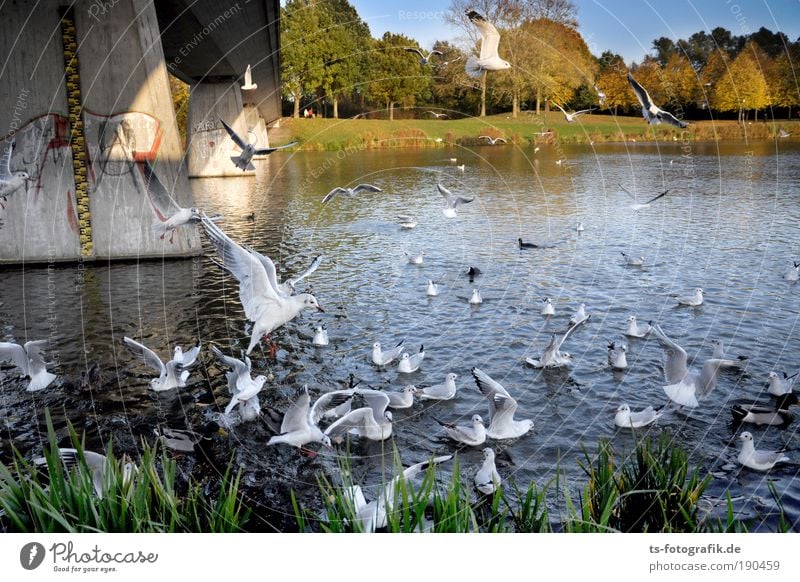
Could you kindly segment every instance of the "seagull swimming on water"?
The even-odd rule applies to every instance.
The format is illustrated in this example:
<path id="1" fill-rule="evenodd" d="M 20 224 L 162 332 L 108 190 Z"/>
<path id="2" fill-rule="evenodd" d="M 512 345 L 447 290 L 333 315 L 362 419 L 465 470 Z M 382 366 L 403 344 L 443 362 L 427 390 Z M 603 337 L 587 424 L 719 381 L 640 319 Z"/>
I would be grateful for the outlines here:
<path id="1" fill-rule="evenodd" d="M 376 186 L 369 184 L 360 184 L 354 187 L 337 187 L 332 190 L 323 198 L 322 203 L 324 204 L 332 200 L 339 195 L 354 196 L 362 192 L 382 192 L 383 190 Z"/>
<path id="2" fill-rule="evenodd" d="M 778 463 L 791 461 L 788 457 L 781 452 L 772 452 L 756 450 L 753 441 L 753 435 L 749 432 L 744 432 L 738 437 L 742 442 L 742 446 L 737 459 L 740 464 L 749 468 L 760 471 L 767 471 L 771 469 Z"/>
<path id="3" fill-rule="evenodd" d="M 429 297 L 435 297 L 439 295 L 439 291 L 438 286 L 434 281 L 430 280 L 429 279 L 426 290 L 426 295 Z"/>
<path id="4" fill-rule="evenodd" d="M 417 254 L 411 254 L 404 251 L 404 254 L 408 260 L 409 264 L 418 265 L 422 265 L 424 262 L 424 255 L 425 255 L 424 251 Z"/>
<path id="5" fill-rule="evenodd" d="M 642 113 L 644 118 L 649 124 L 654 125 L 662 123 L 667 123 L 682 129 L 688 127 L 688 123 L 678 119 L 672 114 L 657 107 L 652 101 L 648 93 L 633 77 L 629 72 L 627 78 L 642 108 Z"/>
<path id="6" fill-rule="evenodd" d="M 57 375 L 47 372 L 46 364 L 42 355 L 42 351 L 49 342 L 48 340 L 27 341 L 23 346 L 10 342 L 0 342 L 0 361 L 10 361 L 21 370 L 26 377 L 30 380 L 26 389 L 27 393 L 43 390 L 56 379 Z"/>
<path id="7" fill-rule="evenodd" d="M 394 348 L 385 351 L 383 350 L 380 342 L 375 342 L 372 347 L 372 359 L 373 363 L 379 366 L 386 366 L 402 354 L 404 341 L 402 339 Z"/>
<path id="8" fill-rule="evenodd" d="M 233 142 L 243 151 L 239 156 L 230 156 L 236 167 L 244 171 L 254 171 L 255 169 L 251 161 L 254 156 L 264 156 L 272 153 L 278 150 L 289 148 L 297 144 L 297 141 L 275 147 L 257 148 L 255 143 L 247 143 L 224 121 L 220 117 L 220 121 Z"/>
<path id="9" fill-rule="evenodd" d="M 441 425 L 448 436 L 457 442 L 469 446 L 479 446 L 486 442 L 486 431 L 483 420 L 480 415 L 472 415 L 470 426 L 460 426 L 453 423 L 449 423 L 434 419 L 437 423 Z"/>
<path id="10" fill-rule="evenodd" d="M 386 394 L 389 399 L 389 408 L 403 409 L 412 408 L 414 401 L 414 396 L 417 392 L 417 388 L 413 385 L 407 385 L 401 391 L 386 392 Z"/>
<path id="11" fill-rule="evenodd" d="M 277 279 L 275 266 L 269 257 L 250 251 L 235 243 L 212 221 L 205 214 L 200 222 L 221 259 L 219 264 L 239 281 L 239 296 L 247 318 L 254 323 L 250 342 L 246 354 L 249 355 L 261 339 L 293 319 L 304 309 L 312 308 L 325 312 L 312 294 L 304 293 L 290 296 L 280 289 Z"/>
<path id="12" fill-rule="evenodd" d="M 679 305 L 692 306 L 699 306 L 703 304 L 703 288 L 695 288 L 693 294 L 686 296 L 682 296 L 675 294 L 671 294 L 670 296 L 676 299 Z"/>
<path id="13" fill-rule="evenodd" d="M 515 420 L 514 416 L 518 408 L 518 403 L 499 382 L 495 381 L 487 374 L 474 366 L 471 371 L 477 386 L 483 396 L 488 400 L 489 412 L 489 426 L 486 434 L 491 438 L 499 440 L 517 438 L 526 434 L 533 428 L 534 424 L 532 420 Z"/>
<path id="14" fill-rule="evenodd" d="M 800 280 L 800 262 L 793 261 L 793 266 L 786 271 L 783 276 L 784 280 L 789 281 L 796 281 Z"/>
<path id="15" fill-rule="evenodd" d="M 631 412 L 630 407 L 626 404 L 622 404 L 616 411 L 614 420 L 616 425 L 623 428 L 640 428 L 648 425 L 656 421 L 662 415 L 662 411 L 656 411 L 651 405 L 638 412 Z"/>
<path id="16" fill-rule="evenodd" d="M 536 368 L 555 367 L 565 366 L 570 364 L 572 360 L 572 356 L 567 352 L 559 351 L 564 342 L 575 329 L 581 325 L 582 322 L 573 324 L 566 332 L 560 335 L 553 333 L 550 341 L 544 349 L 539 359 L 530 358 L 526 358 L 526 362 Z"/>
<path id="17" fill-rule="evenodd" d="M 404 373 L 412 373 L 418 370 L 424 358 L 425 354 L 423 345 L 421 345 L 418 353 L 411 355 L 407 353 L 403 353 L 398 364 L 398 371 Z"/>
<path id="18" fill-rule="evenodd" d="M 329 340 L 327 330 L 322 326 L 318 326 L 315 331 L 314 336 L 312 340 L 313 345 L 318 346 L 325 346 L 329 345 Z"/>
<path id="19" fill-rule="evenodd" d="M 644 265 L 644 256 L 635 257 L 624 252 L 621 252 L 627 266 L 635 266 L 640 267 Z"/>
<path id="20" fill-rule="evenodd" d="M 647 324 L 639 325 L 634 314 L 628 317 L 628 325 L 624 335 L 631 337 L 643 338 L 649 334 L 652 330 L 652 321 Z"/>
<path id="21" fill-rule="evenodd" d="M 623 344 L 618 345 L 614 342 L 611 342 L 608 346 L 608 362 L 612 369 L 617 370 L 622 370 L 627 368 L 627 362 L 626 355 L 627 347 Z"/>
<path id="22" fill-rule="evenodd" d="M 474 56 L 470 55 L 467 60 L 465 66 L 466 73 L 471 77 L 479 79 L 484 71 L 494 71 L 507 69 L 511 68 L 511 64 L 499 57 L 498 50 L 500 39 L 500 35 L 495 26 L 487 21 L 483 16 L 471 10 L 466 13 L 468 18 L 476 27 L 480 33 L 482 39 L 481 44 L 480 54 L 478 58 Z"/>
<path id="23" fill-rule="evenodd" d="M 448 373 L 443 383 L 431 386 L 421 388 L 417 388 L 416 393 L 421 400 L 449 400 L 455 397 L 457 390 L 456 379 L 459 377 L 454 373 Z"/>
<path id="24" fill-rule="evenodd" d="M 483 451 L 483 462 L 474 478 L 474 482 L 477 490 L 486 495 L 490 495 L 494 493 L 501 484 L 502 480 L 496 469 L 495 460 L 495 454 L 492 448 L 485 448 Z"/>
<path id="25" fill-rule="evenodd" d="M 569 123 L 573 123 L 577 120 L 576 118 L 581 115 L 593 111 L 597 108 L 591 108 L 578 111 L 573 113 L 569 113 L 562 108 L 561 106 L 556 103 L 553 103 L 563 114 L 568 124 Z"/>
<path id="26" fill-rule="evenodd" d="M 280 429 L 280 434 L 271 437 L 266 445 L 288 444 L 302 449 L 305 445 L 317 441 L 327 448 L 332 448 L 331 439 L 319 429 L 318 422 L 329 412 L 344 404 L 353 398 L 353 391 L 338 391 L 321 395 L 311 407 L 308 386 L 304 386 L 298 397 L 294 400 L 285 414 Z"/>
<path id="27" fill-rule="evenodd" d="M 483 300 L 481 295 L 478 289 L 473 289 L 472 293 L 468 301 L 470 305 L 477 305 L 482 304 Z"/>
<path id="28" fill-rule="evenodd" d="M 587 314 L 585 309 L 587 304 L 581 303 L 576 313 L 571 316 L 570 321 L 570 325 L 577 325 L 589 320 L 592 314 Z"/>
<path id="29" fill-rule="evenodd" d="M 467 198 L 455 195 L 446 188 L 440 184 L 437 184 L 437 188 L 439 192 L 445 199 L 445 203 L 442 211 L 446 218 L 456 218 L 456 210 L 459 205 L 469 203 L 473 201 L 475 197 Z"/>
<path id="30" fill-rule="evenodd" d="M 555 314 L 554 306 L 553 306 L 552 302 L 549 297 L 543 297 L 542 302 L 541 315 L 550 316 Z"/>

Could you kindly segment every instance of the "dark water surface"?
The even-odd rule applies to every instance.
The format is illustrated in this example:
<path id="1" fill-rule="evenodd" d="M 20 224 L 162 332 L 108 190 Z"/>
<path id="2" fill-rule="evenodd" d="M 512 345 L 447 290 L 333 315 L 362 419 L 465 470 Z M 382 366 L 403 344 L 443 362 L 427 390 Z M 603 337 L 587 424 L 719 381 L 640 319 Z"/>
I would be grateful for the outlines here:
<path id="1" fill-rule="evenodd" d="M 636 143 L 534 150 L 510 147 L 273 155 L 261 164 L 257 178 L 194 181 L 198 206 L 226 217 L 220 225 L 231 237 L 272 257 L 284 278 L 306 266 L 318 253 L 325 256 L 321 268 L 299 287 L 313 292 L 327 313 L 306 312 L 273 335 L 280 348 L 275 362 L 257 348 L 253 367 L 270 378 L 261 403 L 282 413 L 296 390 L 306 383 L 314 395 L 344 386 L 351 373 L 368 385 L 395 390 L 409 383 L 440 383 L 450 371 L 459 375 L 456 399 L 395 412 L 394 443 L 406 465 L 453 449 L 433 419 L 467 422 L 476 411 L 488 420 L 488 410 L 469 372 L 476 365 L 502 383 L 519 402 L 518 417 L 534 419 L 534 431 L 516 441 L 494 442 L 501 476 L 546 484 L 559 468 L 574 492 L 585 479 L 576 461 L 607 437 L 621 450 L 634 446 L 633 432 L 614 428 L 612 410 L 625 401 L 634 409 L 665 403 L 661 348 L 656 340 L 623 338 L 628 315 L 657 322 L 700 363 L 711 354 L 711 339 L 721 338 L 731 353 L 751 356 L 745 374 L 723 373 L 715 390 L 691 413 L 669 412 L 640 436 L 668 431 L 690 452 L 693 463 L 715 475 L 703 505 L 709 507 L 730 492 L 739 515 L 775 522 L 776 505 L 767 487 L 771 480 L 792 523 L 800 520 L 799 449 L 795 422 L 786 429 L 752 427 L 759 449 L 787 448 L 794 462 L 764 474 L 738 468 L 739 428 L 731 424 L 731 402 L 770 401 L 763 386 L 769 372 L 800 369 L 800 286 L 785 282 L 781 275 L 800 255 L 800 149 L 780 143 L 662 145 Z M 59 382 L 31 396 L 8 366 L 1 370 L 2 457 L 7 460 L 11 441 L 30 456 L 41 452 L 44 407 L 50 407 L 62 436 L 67 417 L 98 451 L 112 439 L 115 451 L 131 451 L 159 425 L 194 426 L 221 413 L 228 401 L 223 372 L 204 349 L 204 364 L 193 369 L 187 388 L 156 395 L 147 389 L 149 375 L 120 344 L 124 334 L 139 339 L 163 356 L 198 339 L 237 354 L 249 341 L 235 281 L 202 256 L 193 260 L 6 270 L 0 276 L 0 324 L 4 341 L 50 338 Z M 288 490 L 295 487 L 310 502 L 317 498 L 316 475 L 337 472 L 332 452 L 310 459 L 287 447 L 265 447 L 271 432 L 262 421 L 234 426 L 221 454 L 233 451 L 245 471 L 245 490 L 279 528 L 290 527 Z M 540 372 L 524 364 L 525 357 L 537 355 L 553 331 L 566 330 L 569 317 L 582 301 L 593 316 L 563 347 L 575 356 L 572 368 Z M 424 343 L 427 354 L 420 372 L 408 375 L 373 367 L 369 354 L 374 340 L 391 346 L 402 338 L 411 350 Z M 354 444 L 354 474 L 372 497 L 384 469 L 391 465 L 392 442 Z M 453 219 L 443 217 L 437 179 L 456 193 L 477 197 Z M 319 203 L 332 187 L 372 182 L 385 192 Z M 624 340 L 628 347 L 628 372 L 612 372 L 606 364 L 606 343 Z M 617 183 L 636 189 L 641 200 L 669 188 L 668 196 L 635 214 Z M 79 391 L 80 372 L 97 361 L 105 374 L 102 388 Z M 697 286 L 706 290 L 706 303 L 700 308 L 678 308 L 669 293 L 687 294 Z M 461 466 L 470 480 L 482 456 L 479 448 L 461 451 Z M 315 325 L 326 324 L 332 345 L 319 350 L 310 344 Z M 556 242 L 555 248 L 519 251 L 516 238 Z M 620 251 L 645 256 L 645 268 L 625 267 Z M 414 214 L 420 224 L 413 230 L 400 230 L 397 214 Z M 555 317 L 541 317 L 539 299 L 546 294 L 555 303 Z M 423 266 L 408 265 L 403 252 L 426 252 Z M 474 286 L 479 288 L 486 302 L 477 308 L 466 303 Z M 462 273 L 472 264 L 484 272 L 472 285 Z M 439 282 L 440 297 L 425 297 L 427 279 Z M 447 160 L 452 156 L 467 167 L 463 173 Z M 580 219 L 586 231 L 575 232 Z"/>

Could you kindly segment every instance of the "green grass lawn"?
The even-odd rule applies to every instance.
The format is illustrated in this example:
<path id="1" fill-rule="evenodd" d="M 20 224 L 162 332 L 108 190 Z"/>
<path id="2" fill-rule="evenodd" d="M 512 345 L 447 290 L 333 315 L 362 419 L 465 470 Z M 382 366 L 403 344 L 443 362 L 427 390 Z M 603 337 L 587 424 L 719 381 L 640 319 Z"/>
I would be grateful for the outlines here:
<path id="1" fill-rule="evenodd" d="M 455 120 L 415 119 L 380 120 L 358 119 L 283 119 L 282 123 L 292 138 L 300 141 L 300 150 L 338 150 L 349 146 L 368 149 L 390 147 L 435 147 L 452 143 L 463 145 L 481 144 L 480 135 L 501 136 L 513 144 L 544 143 L 549 139 L 565 143 L 611 142 L 635 139 L 642 141 L 683 139 L 696 140 L 737 139 L 743 137 L 742 127 L 732 120 L 692 122 L 687 130 L 665 125 L 649 127 L 642 118 L 592 114 L 582 116 L 580 122 L 568 124 L 560 113 L 551 113 L 538 116 L 523 113 L 516 120 L 505 114 Z M 795 139 L 800 133 L 800 122 L 763 123 L 759 121 L 748 125 L 748 139 L 773 139 L 780 126 L 793 134 L 789 139 Z M 550 138 L 539 134 L 550 128 L 554 133 Z"/>

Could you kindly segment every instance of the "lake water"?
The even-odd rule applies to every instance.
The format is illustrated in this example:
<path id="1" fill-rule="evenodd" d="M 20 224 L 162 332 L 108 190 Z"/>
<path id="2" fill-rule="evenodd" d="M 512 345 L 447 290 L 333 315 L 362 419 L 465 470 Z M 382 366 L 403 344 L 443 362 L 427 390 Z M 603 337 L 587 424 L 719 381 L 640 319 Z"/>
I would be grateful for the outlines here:
<path id="1" fill-rule="evenodd" d="M 253 367 L 272 378 L 260 396 L 264 406 L 283 412 L 295 391 L 306 383 L 314 395 L 345 386 L 351 372 L 365 384 L 384 389 L 441 382 L 449 371 L 459 374 L 457 398 L 394 412 L 394 441 L 353 444 L 353 473 L 372 497 L 396 445 L 405 464 L 455 450 L 433 419 L 466 422 L 476 412 L 488 420 L 488 410 L 469 372 L 475 365 L 502 383 L 519 402 L 518 418 L 534 419 L 535 430 L 519 440 L 489 443 L 498 451 L 498 469 L 503 478 L 545 485 L 559 469 L 573 490 L 586 481 L 576 461 L 607 438 L 620 450 L 630 450 L 639 436 L 667 431 L 689 451 L 693 463 L 714 474 L 706 506 L 730 493 L 741 516 L 763 520 L 767 529 L 774 526 L 776 506 L 767 486 L 772 481 L 792 522 L 800 519 L 797 463 L 764 474 L 738 468 L 739 431 L 729 416 L 732 402 L 770 401 L 764 387 L 768 372 L 800 369 L 800 286 L 785 282 L 781 275 L 800 255 L 800 148 L 782 143 L 661 145 L 633 143 L 534 149 L 505 146 L 455 149 L 275 154 L 260 164 L 257 178 L 194 181 L 198 207 L 226 216 L 220 226 L 234 239 L 273 257 L 283 278 L 305 267 L 315 255 L 325 255 L 321 268 L 299 287 L 312 290 L 327 313 L 306 312 L 273 335 L 280 349 L 275 362 L 259 347 Z M 197 338 L 238 354 L 249 340 L 235 282 L 205 257 L 192 260 L 6 270 L 0 278 L 0 321 L 5 341 L 51 338 L 60 381 L 43 393 L 29 395 L 8 367 L 2 370 L 2 458 L 8 459 L 11 440 L 30 456 L 41 451 L 44 406 L 50 407 L 62 436 L 68 417 L 96 450 L 104 448 L 111 437 L 116 452 L 131 451 L 159 425 L 195 425 L 222 412 L 228 400 L 224 374 L 207 350 L 185 389 L 156 395 L 147 389 L 148 374 L 120 344 L 124 334 L 139 339 L 162 355 Z M 629 314 L 657 322 L 700 363 L 711 355 L 711 339 L 723 339 L 728 351 L 752 358 L 744 374 L 723 372 L 715 389 L 692 413 L 669 412 L 646 431 L 617 430 L 613 410 L 625 401 L 634 409 L 665 403 L 662 350 L 656 339 L 628 340 L 622 335 Z M 271 433 L 262 421 L 235 426 L 227 443 L 244 469 L 246 493 L 276 528 L 291 527 L 290 487 L 313 504 L 318 474 L 337 472 L 333 452 L 310 459 L 287 447 L 265 447 Z M 563 346 L 575 357 L 573 367 L 541 372 L 525 364 L 525 357 L 538 355 L 553 332 L 566 330 L 570 316 L 582 301 L 593 316 Z M 408 375 L 371 365 L 372 342 L 392 345 L 403 338 L 411 352 L 424 343 L 426 356 L 420 372 Z M 787 448 L 795 463 L 800 459 L 795 423 L 785 429 L 752 427 L 759 449 Z M 385 192 L 320 203 L 330 188 L 366 182 L 380 186 Z M 452 219 L 443 217 L 437 179 L 457 194 L 476 197 Z M 606 362 L 606 344 L 612 340 L 628 344 L 628 371 L 612 373 Z M 105 374 L 102 389 L 80 392 L 76 386 L 80 372 L 97 361 Z M 669 195 L 636 214 L 618 182 L 645 199 L 668 188 Z M 687 294 L 696 287 L 704 288 L 707 302 L 700 308 L 677 307 L 669 293 Z M 470 480 L 482 456 L 479 448 L 461 450 L 461 467 Z M 314 327 L 326 325 L 332 345 L 318 350 L 311 343 Z M 520 251 L 517 238 L 557 243 L 553 248 Z M 644 268 L 625 267 L 620 251 L 646 257 Z M 397 214 L 414 214 L 419 226 L 403 231 L 396 222 Z M 542 318 L 539 302 L 544 295 L 552 298 L 557 315 Z M 404 253 L 426 252 L 424 266 L 408 265 Z M 480 288 L 485 303 L 475 308 L 466 301 L 474 287 Z M 439 282 L 440 297 L 424 295 L 428 278 Z M 471 265 L 484 272 L 472 285 L 463 273 Z"/>

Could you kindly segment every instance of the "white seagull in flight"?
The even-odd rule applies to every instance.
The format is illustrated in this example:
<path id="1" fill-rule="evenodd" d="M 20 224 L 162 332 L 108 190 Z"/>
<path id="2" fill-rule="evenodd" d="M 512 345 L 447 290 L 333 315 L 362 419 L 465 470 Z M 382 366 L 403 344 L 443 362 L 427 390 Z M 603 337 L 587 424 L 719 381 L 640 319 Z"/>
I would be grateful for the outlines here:
<path id="1" fill-rule="evenodd" d="M 563 114 L 568 124 L 569 123 L 574 123 L 577 117 L 583 114 L 596 110 L 596 108 L 591 108 L 578 111 L 573 113 L 569 113 L 563 109 L 559 104 L 553 103 Z"/>
<path id="2" fill-rule="evenodd" d="M 255 169 L 251 161 L 253 157 L 257 155 L 261 156 L 270 154 L 278 150 L 288 148 L 296 145 L 297 141 L 280 146 L 275 147 L 257 148 L 255 143 L 246 143 L 225 121 L 220 118 L 220 121 L 233 142 L 243 151 L 239 156 L 230 156 L 235 166 L 243 171 L 254 171 Z"/>
<path id="3" fill-rule="evenodd" d="M 466 15 L 479 31 L 482 37 L 480 55 L 478 58 L 471 56 L 466 60 L 465 70 L 468 75 L 474 78 L 480 78 L 484 71 L 494 71 L 512 68 L 511 64 L 498 56 L 498 49 L 500 36 L 494 25 L 490 23 L 481 15 L 474 11 L 469 11 Z"/>
<path id="4" fill-rule="evenodd" d="M 654 125 L 662 123 L 667 123 L 682 129 L 688 127 L 688 123 L 678 119 L 672 114 L 657 107 L 652 101 L 647 91 L 628 73 L 627 78 L 642 108 L 642 113 L 644 118 L 649 124 Z"/>

